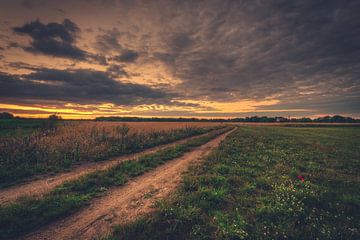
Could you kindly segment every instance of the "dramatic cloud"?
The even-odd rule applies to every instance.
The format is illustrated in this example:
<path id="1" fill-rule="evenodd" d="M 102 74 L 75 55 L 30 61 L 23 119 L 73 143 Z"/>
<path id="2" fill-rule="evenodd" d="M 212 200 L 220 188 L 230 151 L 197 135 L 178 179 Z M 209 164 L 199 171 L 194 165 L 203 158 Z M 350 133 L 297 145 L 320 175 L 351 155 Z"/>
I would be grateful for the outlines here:
<path id="1" fill-rule="evenodd" d="M 113 60 L 120 62 L 135 62 L 138 57 L 139 57 L 139 53 L 136 52 L 132 50 L 126 50 L 121 53 L 123 54 L 113 57 Z"/>
<path id="2" fill-rule="evenodd" d="M 85 60 L 86 56 L 86 52 L 75 46 L 75 40 L 77 35 L 80 31 L 80 29 L 75 23 L 68 19 L 66 19 L 61 23 L 53 23 L 43 24 L 38 20 L 27 23 L 20 27 L 15 27 L 14 32 L 16 33 L 28 35 L 32 38 L 31 47 L 25 47 L 24 49 L 31 52 L 37 53 L 41 53 L 57 57 L 63 57 L 81 60 Z"/>
<path id="3" fill-rule="evenodd" d="M 32 18 L 21 17 L 13 24 L 7 23 L 0 26 L 21 26 L 13 28 L 14 32 L 31 37 L 31 44 L 23 49 L 31 52 L 54 56 L 54 63 L 31 63 L 32 59 L 16 59 L 19 46 L 26 46 L 23 37 L 2 31 L 0 38 L 2 62 L 0 69 L 15 86 L 30 84 L 29 90 L 16 90 L 27 96 L 38 99 L 49 98 L 44 90 L 37 92 L 36 88 L 48 89 L 60 100 L 83 102 L 88 98 L 98 101 L 109 101 L 117 104 L 128 99 L 120 89 L 125 89 L 131 83 L 149 90 L 138 89 L 129 98 L 129 104 L 162 102 L 164 109 L 173 104 L 194 104 L 192 109 L 152 110 L 147 113 L 157 115 L 180 114 L 184 116 L 241 116 L 245 111 L 249 115 L 254 114 L 275 115 L 279 113 L 308 115 L 341 113 L 360 116 L 360 28 L 360 1 L 314 0 L 293 1 L 279 0 L 236 1 L 226 0 L 192 1 L 145 1 L 141 0 L 127 1 L 109 1 L 95 0 L 63 1 L 45 1 L 25 1 L 26 12 L 37 11 Z M 49 68 L 59 76 L 61 71 L 74 81 L 52 80 Z M 84 93 L 75 83 L 76 78 L 84 82 L 85 95 L 90 97 L 76 97 L 74 92 Z M 76 59 L 74 66 L 62 65 L 58 58 Z M 162 95 L 164 91 L 144 86 L 164 86 L 172 96 Z M 52 17 L 48 9 L 63 9 L 63 14 Z M 36 69 L 23 64 L 16 66 L 19 61 L 38 66 L 43 64 L 43 69 Z M 11 75 L 17 70 L 34 72 L 20 76 Z M 20 94 L 14 90 L 4 94 L 20 98 Z M 43 16 L 49 23 L 32 20 Z M 72 94 L 59 94 L 65 89 Z M 5 6 L 15 4 L 9 0 L 8 4 L 0 4 Z M 91 70 L 79 70 L 78 68 L 94 68 Z M 144 114 L 135 109 L 133 113 Z M 67 17 L 62 23 L 58 20 Z M 76 23 L 68 19 L 76 19 Z M 6 20 L 12 19 L 7 15 Z"/>
<path id="4" fill-rule="evenodd" d="M 335 1 L 261 1 L 246 2 L 242 1 L 216 1 L 211 4 L 203 2 L 191 4 L 193 10 L 181 15 L 188 3 L 178 3 L 174 8 L 174 15 L 178 17 L 176 23 L 178 27 L 175 33 L 164 32 L 162 36 L 163 40 L 167 45 L 166 51 L 158 52 L 154 55 L 170 67 L 174 75 L 183 80 L 182 88 L 193 90 L 188 93 L 190 98 L 198 96 L 220 101 L 231 101 L 239 99 L 253 99 L 276 98 L 281 99 L 281 105 L 287 104 L 301 100 L 308 103 L 315 97 L 321 96 L 322 101 L 333 102 L 333 99 L 341 96 L 349 101 L 353 101 L 353 95 L 359 95 L 360 63 L 360 16 L 354 9 L 359 8 L 360 4 L 356 1 L 339 2 Z M 304 91 L 314 85 L 318 86 L 315 91 Z M 322 107 L 314 103 L 314 107 Z"/>
<path id="5" fill-rule="evenodd" d="M 26 8 L 32 9 L 33 7 L 33 3 L 32 2 L 28 0 L 24 0 L 23 2 L 22 0 L 22 4 L 21 2 L 22 6 L 24 6 Z"/>
<path id="6" fill-rule="evenodd" d="M 96 36 L 96 39 L 95 46 L 99 51 L 107 53 L 110 51 L 114 51 L 112 50 L 118 51 L 122 50 L 122 46 L 121 45 L 119 42 L 119 37 L 123 34 L 116 28 L 114 28 L 114 29 L 106 31 L 106 32 Z"/>
<path id="7" fill-rule="evenodd" d="M 113 79 L 103 72 L 95 71 L 87 69 L 67 70 L 45 69 L 39 69 L 32 73 L 20 76 L 4 74 L 0 74 L 0 83 L 2 87 L 0 90 L 0 96 L 5 99 L 12 98 L 50 100 L 55 100 L 82 103 L 112 103 L 120 105 L 145 104 L 151 102 L 168 102 L 169 95 L 160 90 L 153 89 L 139 84 L 124 83 Z"/>
<path id="8" fill-rule="evenodd" d="M 107 69 L 107 74 L 108 72 L 110 76 L 115 77 L 123 77 L 121 76 L 129 77 L 128 73 L 124 70 L 123 66 L 119 65 L 110 65 Z"/>

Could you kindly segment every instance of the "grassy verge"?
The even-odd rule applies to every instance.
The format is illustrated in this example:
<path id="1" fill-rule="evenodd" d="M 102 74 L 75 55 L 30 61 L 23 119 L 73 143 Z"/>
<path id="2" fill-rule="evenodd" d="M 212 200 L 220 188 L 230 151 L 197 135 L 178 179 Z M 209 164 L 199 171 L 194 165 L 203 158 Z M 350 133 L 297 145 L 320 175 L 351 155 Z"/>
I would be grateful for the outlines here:
<path id="1" fill-rule="evenodd" d="M 58 187 L 54 190 L 40 199 L 32 198 L 25 198 L 15 203 L 3 206 L 0 210 L 0 239 L 5 239 L 25 233 L 37 227 L 48 223 L 54 220 L 77 210 L 88 203 L 92 198 L 103 195 L 110 187 L 123 185 L 130 179 L 140 175 L 172 159 L 177 158 L 196 147 L 204 144 L 212 139 L 229 130 L 229 128 L 223 128 L 209 133 L 208 135 L 196 138 L 186 143 L 167 148 L 140 158 L 136 160 L 126 161 L 106 171 L 99 171 L 84 176 L 77 180 L 68 182 Z"/>
<path id="2" fill-rule="evenodd" d="M 196 166 L 184 177 L 181 187 L 172 200 L 160 202 L 156 213 L 125 226 L 118 226 L 110 239 L 360 239 L 360 180 L 358 175 L 360 168 L 360 128 L 300 128 L 268 127 L 241 127 L 236 132 L 232 133 L 214 153 L 200 166 Z"/>

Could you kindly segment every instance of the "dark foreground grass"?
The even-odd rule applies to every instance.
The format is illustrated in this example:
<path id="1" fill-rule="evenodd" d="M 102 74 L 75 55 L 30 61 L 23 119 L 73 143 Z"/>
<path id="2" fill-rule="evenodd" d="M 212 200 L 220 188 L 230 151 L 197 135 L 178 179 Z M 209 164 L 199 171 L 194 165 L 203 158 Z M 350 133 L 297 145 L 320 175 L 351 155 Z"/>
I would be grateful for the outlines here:
<path id="1" fill-rule="evenodd" d="M 155 153 L 144 156 L 136 160 L 126 161 L 106 171 L 98 171 L 87 175 L 77 180 L 67 182 L 54 190 L 40 199 L 32 198 L 24 198 L 15 203 L 4 206 L 0 208 L 0 239 L 6 239 L 23 234 L 37 227 L 48 223 L 52 221 L 77 210 L 81 207 L 89 203 L 89 201 L 95 197 L 103 195 L 110 187 L 119 186 L 123 185 L 130 179 L 140 175 L 164 163 L 169 160 L 180 157 L 185 153 L 190 151 L 194 148 L 203 144 L 229 130 L 229 126 L 209 133 L 208 135 L 191 140 L 186 143 L 166 148 Z"/>
<path id="2" fill-rule="evenodd" d="M 38 129 L 39 129 L 45 125 L 46 121 L 46 119 L 0 119 L 0 137 L 7 136 L 17 136 L 26 135 L 33 132 Z"/>
<path id="3" fill-rule="evenodd" d="M 157 212 L 126 226 L 118 226 L 110 239 L 360 239 L 360 180 L 359 176 L 360 164 L 360 128 L 298 128 L 272 127 L 241 127 L 226 139 L 220 147 L 200 166 L 195 166 L 184 176 L 182 185 L 172 200 L 159 202 Z"/>

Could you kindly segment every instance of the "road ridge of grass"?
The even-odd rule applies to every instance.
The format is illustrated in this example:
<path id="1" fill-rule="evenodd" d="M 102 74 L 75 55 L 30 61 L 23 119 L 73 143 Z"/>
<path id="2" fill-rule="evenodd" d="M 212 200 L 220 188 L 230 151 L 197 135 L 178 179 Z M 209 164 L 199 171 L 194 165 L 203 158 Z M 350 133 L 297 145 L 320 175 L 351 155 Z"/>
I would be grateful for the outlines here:
<path id="1" fill-rule="evenodd" d="M 194 135 L 170 142 L 166 144 L 161 144 L 144 150 L 139 152 L 128 154 L 123 155 L 116 157 L 111 158 L 107 160 L 87 163 L 80 164 L 72 169 L 68 172 L 61 172 L 55 175 L 44 175 L 34 179 L 30 179 L 26 182 L 4 188 L 0 188 L 0 206 L 10 202 L 14 201 L 18 198 L 24 196 L 39 196 L 44 194 L 50 191 L 67 180 L 73 180 L 78 178 L 86 174 L 99 170 L 104 170 L 113 166 L 121 162 L 128 160 L 132 160 L 147 154 L 149 154 L 159 150 L 185 142 L 198 137 L 207 135 L 212 131 L 219 129 L 220 128 L 210 128 L 210 130 L 200 134 Z"/>
<path id="2" fill-rule="evenodd" d="M 110 233 L 114 225 L 121 224 L 130 223 L 154 210 L 154 204 L 160 199 L 166 199 L 172 195 L 180 184 L 182 174 L 188 170 L 193 163 L 198 163 L 222 142 L 232 131 L 229 131 L 195 148 L 179 157 L 166 162 L 151 170 L 132 179 L 121 187 L 110 187 L 106 195 L 100 198 L 94 198 L 89 205 L 70 215 L 65 218 L 39 228 L 20 239 L 32 240 L 45 239 L 102 239 L 102 237 Z"/>
<path id="3" fill-rule="evenodd" d="M 63 184 L 41 198 L 24 198 L 14 203 L 8 204 L 0 208 L 0 239 L 7 239 L 21 235 L 26 233 L 37 227 L 44 225 L 74 212 L 89 203 L 91 199 L 101 196 L 111 187 L 121 186 L 131 179 L 159 166 L 167 161 L 177 158 L 197 147 L 202 145 L 209 141 L 226 132 L 230 131 L 233 127 L 226 127 L 211 132 L 204 136 L 193 139 L 185 143 L 163 149 L 157 152 L 141 157 L 136 160 L 125 161 L 109 169 L 95 172 L 83 176 L 76 180 L 70 181 Z"/>
<path id="4" fill-rule="evenodd" d="M 187 133 L 183 132 L 181 134 L 172 136 L 167 136 L 167 138 L 160 140 L 153 145 L 145 146 L 144 148 L 135 150 L 118 153 L 109 153 L 106 157 L 97 158 L 75 162 L 70 165 L 66 167 L 58 165 L 56 170 L 50 168 L 45 171 L 47 173 L 41 172 L 34 174 L 32 174 L 26 177 L 20 177 L 13 181 L 0 181 L 0 190 L 27 183 L 28 182 L 33 181 L 51 176 L 51 174 L 58 174 L 65 173 L 69 170 L 72 170 L 78 166 L 85 164 L 108 161 L 114 158 L 123 157 L 133 154 L 139 153 L 159 146 L 164 145 L 171 143 L 174 143 L 183 139 L 188 138 L 199 136 L 208 133 L 212 131 L 224 127 L 219 125 L 217 126 L 207 127 L 203 127 L 195 128 L 188 132 Z"/>

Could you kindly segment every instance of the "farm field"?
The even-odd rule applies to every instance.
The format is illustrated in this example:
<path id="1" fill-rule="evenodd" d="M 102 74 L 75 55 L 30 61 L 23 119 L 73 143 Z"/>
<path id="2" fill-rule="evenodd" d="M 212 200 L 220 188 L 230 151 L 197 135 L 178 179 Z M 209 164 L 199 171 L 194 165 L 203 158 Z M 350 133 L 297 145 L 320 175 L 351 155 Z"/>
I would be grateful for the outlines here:
<path id="1" fill-rule="evenodd" d="M 295 1 L 273 0 L 171 0 L 94 0 L 88 1 L 0 0 L 0 240 L 360 240 L 360 5 L 360 0 L 332 1 L 299 0 Z"/>
<path id="2" fill-rule="evenodd" d="M 101 131 L 106 137 L 106 141 L 119 144 L 121 150 L 128 149 L 120 145 L 134 137 L 138 137 L 157 140 L 156 144 L 150 145 L 136 152 L 124 151 L 109 160 L 90 159 L 76 162 L 68 168 L 68 172 L 53 172 L 51 176 L 40 175 L 21 184 L 15 182 L 11 187 L 0 189 L 0 239 L 207 239 L 359 239 L 360 210 L 360 179 L 358 175 L 360 168 L 360 127 L 350 126 L 263 125 L 221 124 L 181 125 L 177 128 L 163 125 L 157 130 L 148 130 L 153 123 L 135 123 L 144 127 L 141 131 L 130 124 L 78 122 L 73 125 L 60 125 L 41 136 L 58 142 L 57 134 L 63 137 L 70 134 L 66 141 L 83 139 L 77 137 L 92 131 Z M 127 134 L 122 137 L 118 130 L 127 128 Z M 13 138 L 24 139 L 27 135 L 21 135 Z M 71 135 L 70 128 L 77 131 Z"/>
<path id="3" fill-rule="evenodd" d="M 206 133 L 189 137 L 172 142 L 149 148 L 139 152 L 128 154 L 123 155 L 109 159 L 110 160 L 92 162 L 80 163 L 76 165 L 64 172 L 55 173 L 44 175 L 37 176 L 33 179 L 20 184 L 15 184 L 6 188 L 0 189 L 0 205 L 13 201 L 19 197 L 28 196 L 39 196 L 51 191 L 51 190 L 65 182 L 76 179 L 84 175 L 100 170 L 105 170 L 110 168 L 122 162 L 135 159 L 176 145 L 185 143 L 195 138 L 208 134 Z"/>
<path id="4" fill-rule="evenodd" d="M 157 204 L 155 212 L 132 223 L 117 226 L 113 234 L 109 239 L 360 239 L 360 180 L 359 176 L 360 164 L 360 128 L 297 128 L 258 126 L 241 126 L 234 132 L 201 164 L 194 165 L 188 173 L 184 175 L 181 186 L 171 199 L 161 201 Z"/>
<path id="5" fill-rule="evenodd" d="M 78 121 L 72 122 L 57 121 L 56 124 L 50 122 L 50 124 L 44 120 L 40 121 L 30 120 L 7 120 L 7 126 L 0 128 L 6 132 L 0 138 L 0 187 L 12 185 L 27 179 L 40 174 L 61 172 L 72 168 L 74 164 L 105 160 L 113 157 L 142 151 L 149 148 L 168 143 L 184 138 L 202 134 L 219 126 L 219 124 L 209 123 L 145 123 L 93 122 Z"/>
<path id="6" fill-rule="evenodd" d="M 173 176 L 180 174 L 184 169 L 184 163 L 189 162 L 215 147 L 218 143 L 233 127 L 227 127 L 214 130 L 206 134 L 177 145 L 168 147 L 141 157 L 134 160 L 124 161 L 105 170 L 99 170 L 95 172 L 87 174 L 77 179 L 70 181 L 64 183 L 43 196 L 35 197 L 25 197 L 4 205 L 0 209 L 0 239 L 6 239 L 21 235 L 61 218 L 68 216 L 86 206 L 92 203 L 92 199 L 96 199 L 108 194 L 112 197 L 111 189 L 121 186 L 134 178 L 143 174 L 158 166 L 164 164 L 168 161 L 176 159 L 182 164 L 173 166 Z M 33 237 L 29 236 L 30 239 L 41 239 L 44 234 L 48 236 L 44 238 L 54 239 L 55 235 L 57 239 L 61 239 L 58 233 L 51 232 L 49 236 L 40 229 L 40 233 L 36 233 Z M 73 234 L 69 237 L 63 235 L 62 239 L 77 238 Z M 161 174 L 165 173 L 170 174 L 165 171 L 160 171 Z M 148 176 L 147 181 L 154 179 Z M 111 208 L 106 210 L 111 212 Z M 79 229 L 75 229 L 76 234 Z M 80 219 L 89 219 L 82 217 Z M 186 155 L 187 151 L 190 154 Z M 96 215 L 96 220 L 99 216 Z M 201 147 L 205 145 L 208 147 Z"/>
<path id="7" fill-rule="evenodd" d="M 94 127 L 96 128 L 105 129 L 109 131 L 113 128 L 117 126 L 125 124 L 129 126 L 132 132 L 149 132 L 154 131 L 169 130 L 178 128 L 191 127 L 206 127 L 219 125 L 219 123 L 211 122 L 108 122 L 104 121 L 100 122 L 92 121 L 73 121 L 69 120 L 58 123 L 60 125 L 67 125 L 74 126 L 82 128 L 90 128 Z M 47 119 L 0 119 L 0 137 L 3 136 L 25 135 L 32 132 L 40 129 L 47 125 Z"/>

